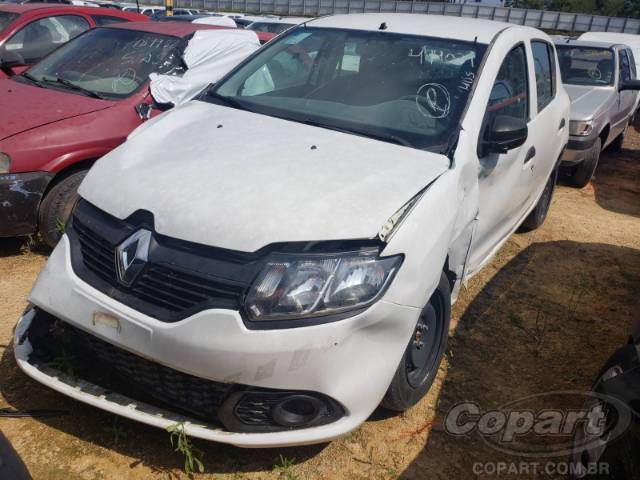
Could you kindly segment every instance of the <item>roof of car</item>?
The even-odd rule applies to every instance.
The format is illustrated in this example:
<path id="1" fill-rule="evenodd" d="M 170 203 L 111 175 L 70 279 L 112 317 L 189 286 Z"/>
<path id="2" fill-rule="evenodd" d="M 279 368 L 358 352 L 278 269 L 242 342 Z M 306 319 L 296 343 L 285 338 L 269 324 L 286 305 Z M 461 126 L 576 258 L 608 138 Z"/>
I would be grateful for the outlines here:
<path id="1" fill-rule="evenodd" d="M 497 34 L 508 28 L 532 30 L 531 28 L 497 21 L 459 17 L 436 15 L 401 13 L 364 13 L 362 14 L 343 14 L 324 17 L 309 21 L 307 25 L 317 27 L 338 28 L 375 31 L 380 30 L 381 24 L 386 23 L 385 32 L 427 36 L 465 41 L 477 41 L 486 44 L 490 43 Z"/>
<path id="2" fill-rule="evenodd" d="M 112 16 L 119 16 L 123 17 L 130 16 L 131 12 L 122 13 L 120 11 L 108 8 L 97 7 L 87 7 L 64 4 L 45 3 L 23 4 L 0 3 L 0 11 L 21 14 L 45 9 L 52 10 L 70 12 L 72 11 L 89 15 L 103 14 L 107 14 L 107 12 Z"/>
<path id="3" fill-rule="evenodd" d="M 571 39 L 566 39 L 562 40 L 555 40 L 555 44 L 558 46 L 571 46 L 593 48 L 612 48 L 618 46 L 624 46 L 617 42 L 594 41 Z"/>
<path id="4" fill-rule="evenodd" d="M 617 43 L 636 45 L 640 44 L 640 35 L 624 33 L 608 32 L 597 32 L 587 32 L 582 34 L 578 39 L 582 41 L 614 41 Z"/>
<path id="5" fill-rule="evenodd" d="M 243 18 L 252 20 L 256 23 L 274 23 L 281 24 L 279 23 L 290 24 L 298 24 L 307 21 L 313 20 L 313 18 L 307 17 L 254 17 L 248 16 Z"/>
<path id="6" fill-rule="evenodd" d="M 110 24 L 107 28 L 131 29 L 155 33 L 170 35 L 178 37 L 183 37 L 191 34 L 198 30 L 227 28 L 223 27 L 203 24 L 197 24 L 186 22 L 129 22 L 125 23 Z"/>

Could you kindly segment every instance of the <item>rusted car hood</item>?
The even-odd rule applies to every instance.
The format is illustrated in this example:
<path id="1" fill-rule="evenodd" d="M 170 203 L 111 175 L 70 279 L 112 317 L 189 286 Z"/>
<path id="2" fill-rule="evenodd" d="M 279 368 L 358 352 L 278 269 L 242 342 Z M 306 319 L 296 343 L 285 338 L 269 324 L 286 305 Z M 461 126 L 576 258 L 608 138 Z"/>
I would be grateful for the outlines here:
<path id="1" fill-rule="evenodd" d="M 0 140 L 38 127 L 65 119 L 105 109 L 113 106 L 116 102 L 91 98 L 80 95 L 57 90 L 27 85 L 14 80 L 0 80 Z"/>

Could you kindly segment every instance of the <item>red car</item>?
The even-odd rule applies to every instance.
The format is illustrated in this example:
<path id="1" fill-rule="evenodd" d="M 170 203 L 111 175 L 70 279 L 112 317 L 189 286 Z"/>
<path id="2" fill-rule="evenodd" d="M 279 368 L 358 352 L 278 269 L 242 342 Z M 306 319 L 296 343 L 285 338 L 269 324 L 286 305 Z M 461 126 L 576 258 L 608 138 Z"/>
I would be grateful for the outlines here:
<path id="1" fill-rule="evenodd" d="M 123 22 L 147 21 L 149 19 L 141 14 L 124 12 L 110 9 L 54 4 L 30 4 L 20 5 L 0 3 L 0 79 L 25 70 L 26 66 L 34 64 L 56 48 L 92 27 Z"/>
<path id="2" fill-rule="evenodd" d="M 27 235 L 39 231 L 47 244 L 54 245 L 59 238 L 61 228 L 75 203 L 77 188 L 93 162 L 125 141 L 127 135 L 148 118 L 153 102 L 149 89 L 148 74 L 174 72 L 184 68 L 181 57 L 190 35 L 198 30 L 223 28 L 208 25 L 172 22 L 147 22 L 143 23 L 124 23 L 91 29 L 58 49 L 22 74 L 0 81 L 0 237 Z M 258 37 L 262 42 L 271 37 Z"/>

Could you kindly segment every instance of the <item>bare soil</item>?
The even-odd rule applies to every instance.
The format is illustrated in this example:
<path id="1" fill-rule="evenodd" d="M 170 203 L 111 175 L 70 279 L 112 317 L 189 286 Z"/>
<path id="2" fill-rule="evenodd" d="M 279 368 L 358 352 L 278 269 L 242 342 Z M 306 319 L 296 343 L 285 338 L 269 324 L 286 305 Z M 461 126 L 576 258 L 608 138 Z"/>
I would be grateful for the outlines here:
<path id="1" fill-rule="evenodd" d="M 621 154 L 605 153 L 593 182 L 582 191 L 559 184 L 546 224 L 538 231 L 512 237 L 489 266 L 468 283 L 454 308 L 448 352 L 432 390 L 416 407 L 399 416 L 378 410 L 361 428 L 338 441 L 318 446 L 291 449 L 247 450 L 195 440 L 195 445 L 204 452 L 205 473 L 197 478 L 289 479 L 350 478 L 462 479 L 487 477 L 472 470 L 476 462 L 520 462 L 524 459 L 501 452 L 485 443 L 475 432 L 458 438 L 443 431 L 443 420 L 452 406 L 465 400 L 475 401 L 484 411 L 529 395 L 560 390 L 587 390 L 607 357 L 625 342 L 640 305 L 640 134 L 632 131 Z M 25 306 L 29 289 L 46 260 L 46 252 L 34 250 L 14 240 L 0 240 L 0 407 L 61 409 L 70 412 L 65 417 L 0 419 L 0 430 L 11 440 L 35 479 L 149 479 L 184 478 L 182 457 L 172 451 L 166 432 L 115 417 L 66 398 L 28 379 L 16 366 L 11 345 L 12 329 Z M 504 475 L 499 478 L 561 478 L 561 475 Z M 567 409 L 568 405 L 547 405 Z"/>

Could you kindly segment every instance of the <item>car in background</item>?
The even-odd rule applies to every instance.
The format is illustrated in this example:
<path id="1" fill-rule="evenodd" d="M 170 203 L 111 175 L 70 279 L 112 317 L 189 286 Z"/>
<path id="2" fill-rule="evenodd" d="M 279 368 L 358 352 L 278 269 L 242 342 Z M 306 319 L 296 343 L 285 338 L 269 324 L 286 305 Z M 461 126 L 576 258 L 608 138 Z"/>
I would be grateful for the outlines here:
<path id="1" fill-rule="evenodd" d="M 311 18 L 301 17 L 266 17 L 257 19 L 244 28 L 251 30 L 270 33 L 279 34 L 292 27 L 307 21 L 311 20 Z"/>
<path id="2" fill-rule="evenodd" d="M 419 402 L 433 383 L 446 348 L 452 304 L 464 281 L 484 267 L 515 230 L 533 230 L 544 223 L 555 187 L 560 156 L 568 140 L 569 99 L 559 79 L 555 48 L 546 33 L 529 27 L 469 18 L 386 13 L 327 16 L 290 29 L 263 47 L 196 98 L 142 125 L 118 148 L 95 164 L 79 188 L 80 198 L 63 235 L 29 296 L 32 307 L 16 326 L 14 350 L 19 367 L 32 378 L 74 399 L 162 429 L 182 419 L 186 435 L 247 447 L 294 446 L 328 441 L 357 429 L 379 405 L 402 412 Z M 72 359 L 73 378 L 49 367 L 56 345 Z"/>
<path id="3" fill-rule="evenodd" d="M 207 15 L 203 16 L 199 16 L 193 23 L 223 26 L 230 28 L 237 28 L 237 24 L 232 18 L 224 16 L 212 16 Z"/>
<path id="4" fill-rule="evenodd" d="M 586 32 L 579 36 L 577 40 L 584 41 L 592 41 L 627 45 L 633 53 L 634 57 L 634 61 L 636 68 L 636 72 L 640 72 L 640 35 L 609 32 Z"/>
<path id="5" fill-rule="evenodd" d="M 144 15 L 150 17 L 155 14 L 165 12 L 165 7 L 152 7 L 132 5 L 127 5 L 122 7 L 122 11 L 139 13 Z"/>
<path id="6" fill-rule="evenodd" d="M 155 108 L 149 89 L 150 73 L 178 74 L 184 71 L 182 56 L 191 36 L 200 30 L 221 30 L 220 28 L 190 23 L 162 23 L 145 21 L 137 23 L 124 23 L 91 29 L 64 45 L 22 74 L 0 82 L 0 220 L 0 236 L 20 236 L 39 232 L 46 243 L 53 246 L 60 234 L 60 229 L 73 207 L 77 187 L 87 171 L 95 161 L 123 142 L 131 131 L 160 110 Z M 208 83 L 205 77 L 202 89 Z"/>
<path id="7" fill-rule="evenodd" d="M 556 42 L 562 80 L 571 99 L 570 140 L 562 159 L 572 185 L 581 188 L 588 184 L 596 170 L 601 152 L 605 147 L 621 150 L 627 129 L 634 115 L 640 83 L 636 78 L 635 56 L 627 45 L 572 40 Z"/>
<path id="8" fill-rule="evenodd" d="M 4 3 L 17 4 L 27 4 L 42 3 L 57 4 L 61 4 L 72 5 L 73 4 L 72 0 L 1 0 L 0 4 Z"/>
<path id="9" fill-rule="evenodd" d="M 235 28 L 226 22 L 219 24 L 215 21 L 211 22 L 207 21 L 212 16 L 204 15 L 175 15 L 170 17 L 162 17 L 157 19 L 158 22 L 183 22 L 204 25 L 223 26 L 221 27 Z M 266 43 L 276 37 L 276 34 L 264 32 L 255 32 L 259 39 L 261 44 Z"/>
<path id="10" fill-rule="evenodd" d="M 83 32 L 95 26 L 122 22 L 145 21 L 146 17 L 138 14 L 118 12 L 114 10 L 90 7 L 56 6 L 49 4 L 36 4 L 24 5 L 0 4 L 0 79 L 6 78 L 22 71 L 28 66 L 33 65 L 56 48 L 74 38 Z"/>
<path id="11" fill-rule="evenodd" d="M 597 410 L 603 414 L 602 423 L 606 428 L 590 431 L 586 428 L 576 430 L 573 441 L 574 446 L 571 460 L 575 479 L 622 480 L 640 479 L 640 321 L 636 321 L 636 325 L 626 344 L 617 350 L 602 367 L 593 384 L 589 400 L 590 404 L 584 406 L 587 411 Z M 590 472 L 604 472 L 609 472 L 605 475 L 591 475 Z M 617 422 L 623 422 L 625 418 L 630 425 L 617 425 Z M 612 439 L 611 431 L 616 431 L 617 435 Z M 595 466 L 604 466 L 605 468 L 592 468 Z"/>
<path id="12" fill-rule="evenodd" d="M 245 28 L 254 22 L 251 19 L 243 17 L 239 17 L 233 19 L 238 27 L 241 28 Z"/>
<path id="13" fill-rule="evenodd" d="M 176 15 L 194 16 L 200 14 L 199 11 L 181 8 L 174 8 L 173 13 L 174 17 Z M 162 10 L 151 14 L 150 19 L 155 21 L 164 18 L 171 18 L 167 14 L 166 10 Z"/>

